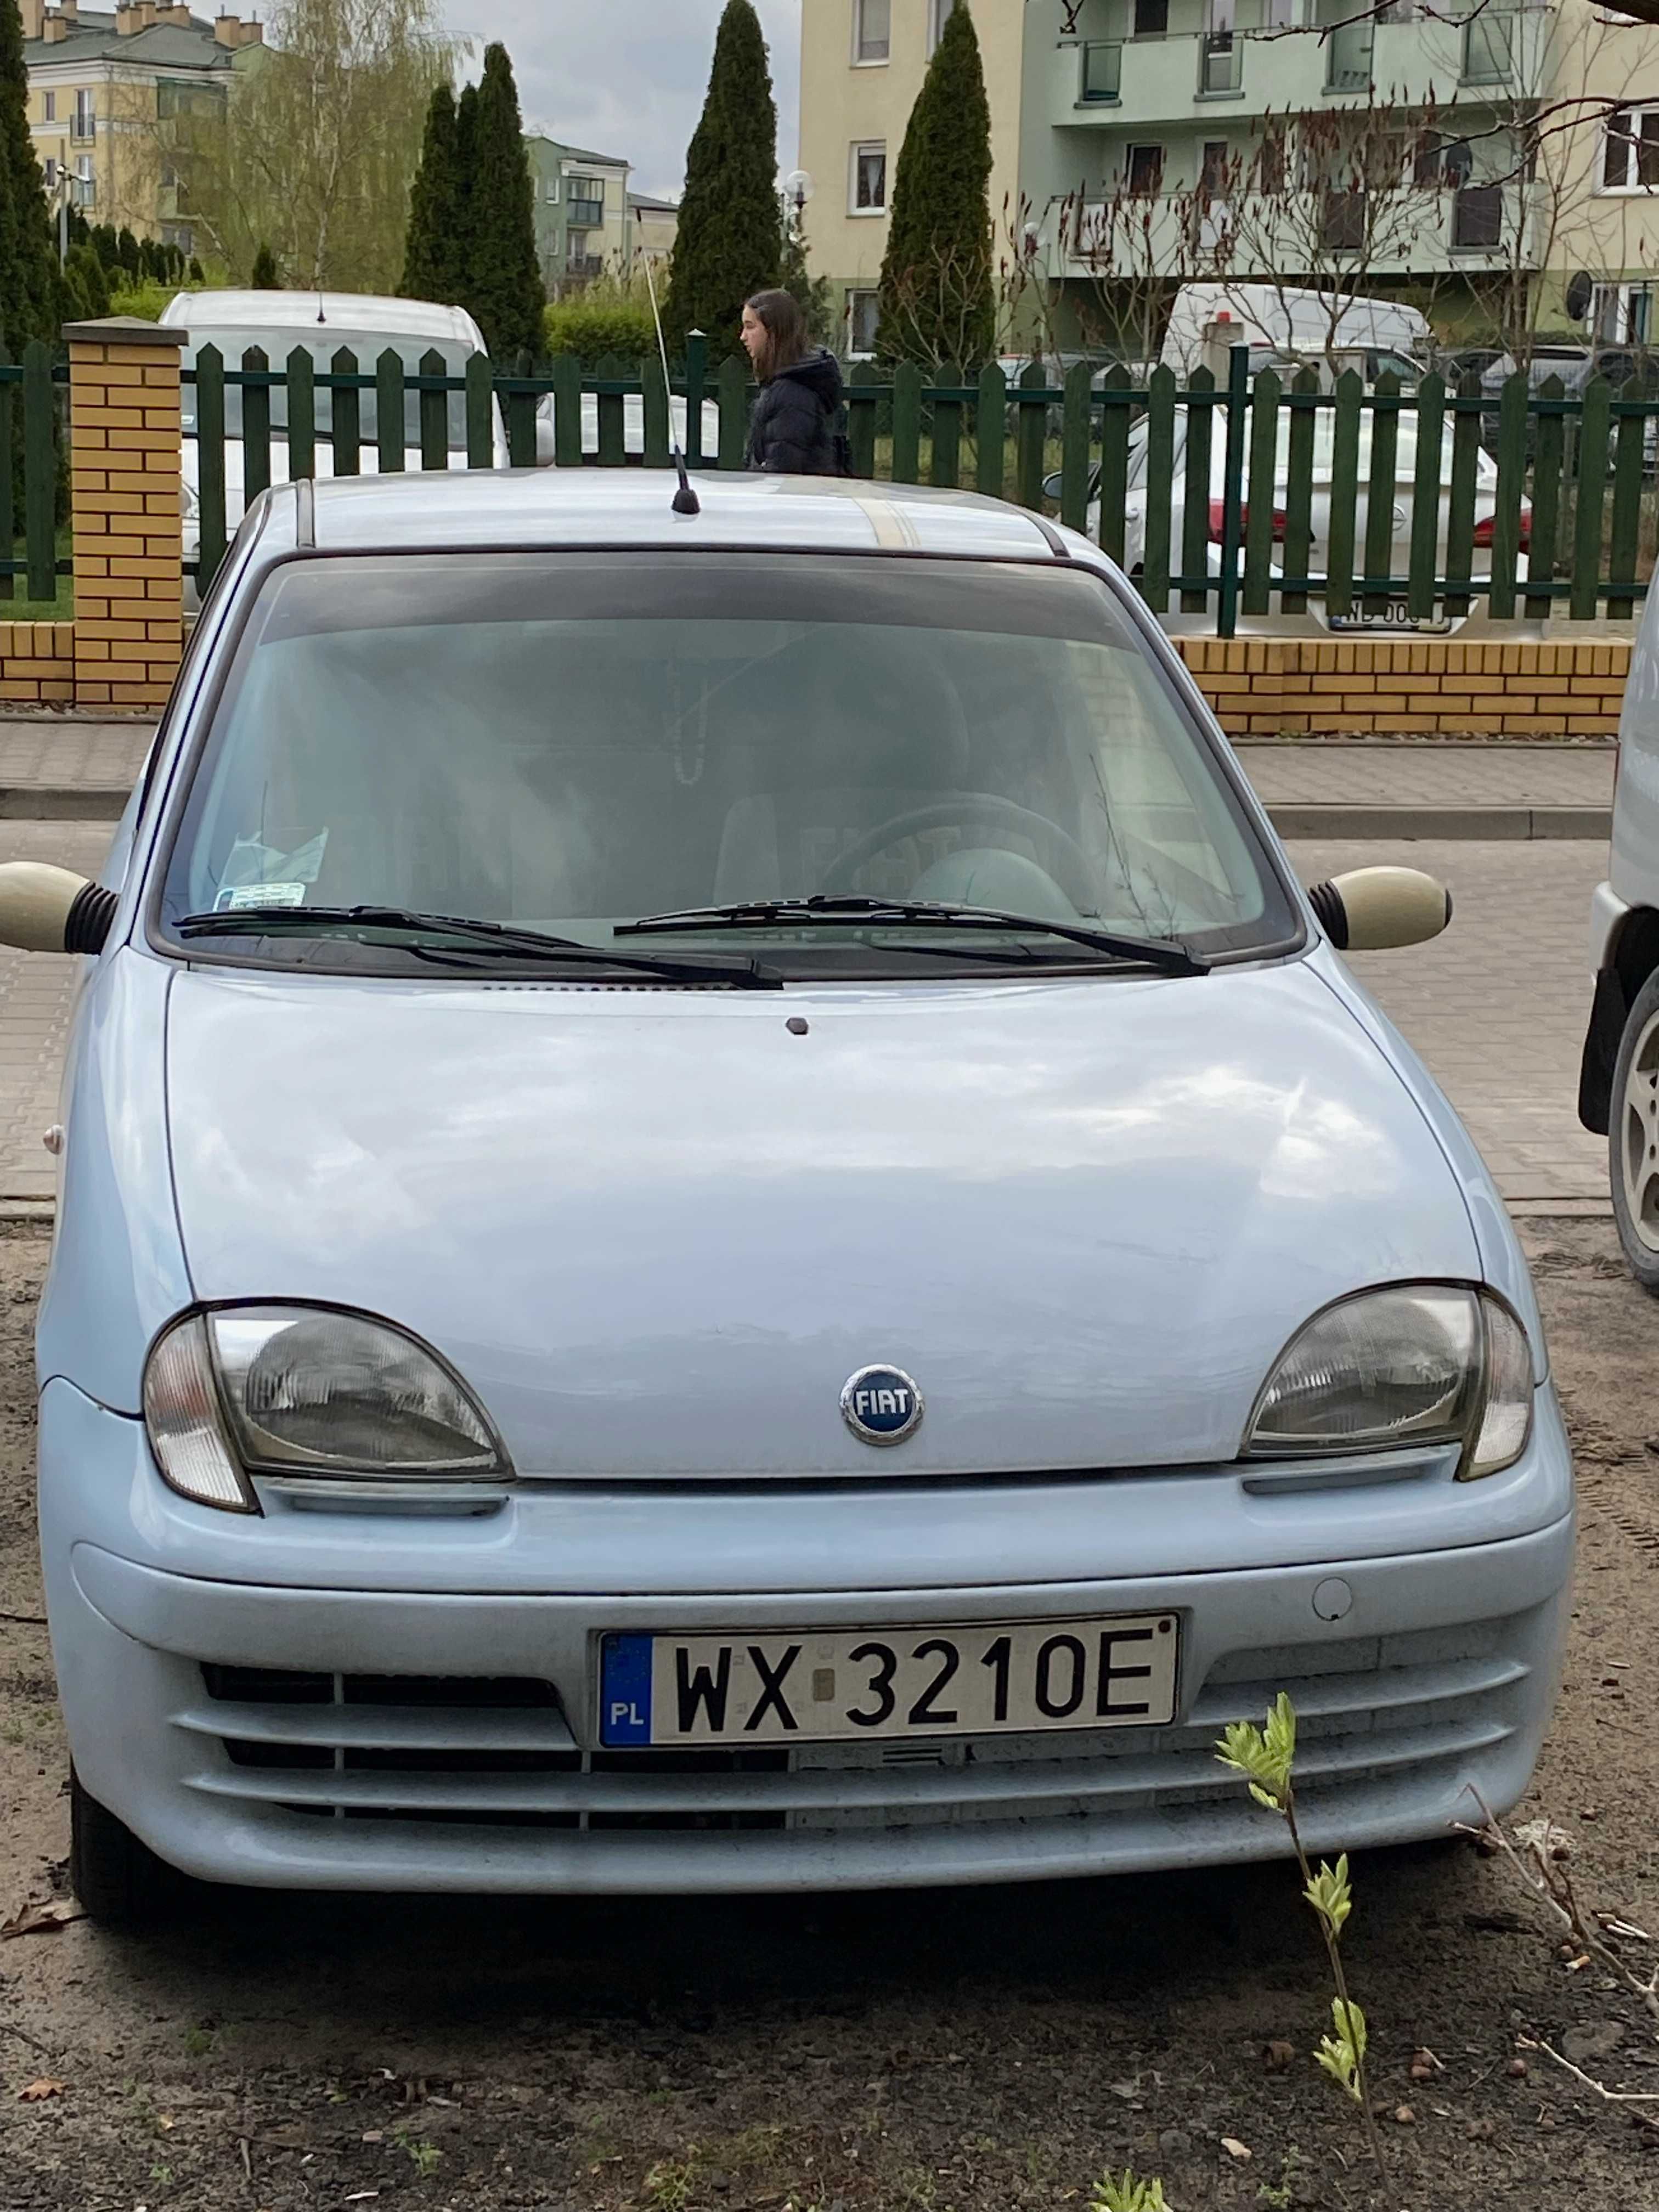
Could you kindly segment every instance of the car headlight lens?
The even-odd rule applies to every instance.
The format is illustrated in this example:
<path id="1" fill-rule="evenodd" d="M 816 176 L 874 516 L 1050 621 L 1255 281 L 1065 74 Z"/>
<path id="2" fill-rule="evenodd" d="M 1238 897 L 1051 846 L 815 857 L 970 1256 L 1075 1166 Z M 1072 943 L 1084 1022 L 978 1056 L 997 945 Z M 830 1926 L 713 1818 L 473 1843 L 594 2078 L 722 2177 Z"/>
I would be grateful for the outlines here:
<path id="1" fill-rule="evenodd" d="M 1520 1457 L 1530 1437 L 1534 1392 L 1531 1353 L 1523 1329 L 1508 1308 L 1489 1295 L 1452 1285 L 1400 1285 L 1358 1295 L 1324 1310 L 1307 1324 L 1282 1356 L 1257 1402 L 1245 1449 L 1253 1456 L 1371 1449 L 1418 1443 L 1459 1443 L 1463 1448 L 1458 1477 L 1466 1480 L 1499 1472 Z"/>
<path id="2" fill-rule="evenodd" d="M 292 1306 L 232 1308 L 188 1317 L 157 1341 L 145 1377 L 145 1417 L 159 1466 L 172 1487 L 205 1504 L 258 1511 L 247 1471 L 341 1478 L 422 1480 L 504 1478 L 513 1472 L 504 1449 L 471 1395 L 434 1353 L 390 1323 L 353 1314 Z"/>

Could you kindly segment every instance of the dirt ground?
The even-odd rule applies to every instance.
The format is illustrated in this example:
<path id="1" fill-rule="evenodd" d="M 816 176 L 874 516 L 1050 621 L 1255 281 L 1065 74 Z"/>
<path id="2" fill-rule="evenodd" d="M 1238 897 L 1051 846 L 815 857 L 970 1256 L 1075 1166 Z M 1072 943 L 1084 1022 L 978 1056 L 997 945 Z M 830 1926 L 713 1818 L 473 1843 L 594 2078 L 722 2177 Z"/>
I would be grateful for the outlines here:
<path id="1" fill-rule="evenodd" d="M 1172 2208 L 1328 2207 L 1368 2212 L 1551 2212 L 1570 2204 L 1611 2212 L 1659 2203 L 1659 2136 L 1534 2053 L 1513 2073 L 1518 2036 L 1542 2034 L 1609 2087 L 1659 2098 L 1656 2024 L 1592 1966 L 1571 1970 L 1544 1918 L 1502 1865 L 1457 1844 L 1361 1861 L 1347 1952 L 1352 1988 L 1371 2018 L 1374 2095 L 1386 2109 L 1384 2175 L 1365 2162 L 1358 2118 L 1310 2059 L 1329 1999 L 1314 1927 L 1285 1865 L 1182 1879 L 826 1899 L 630 1904 L 279 1899 L 232 1893 L 165 1939 L 114 1940 L 83 1922 L 0 1942 L 0 2202 L 8 2212 L 44 2208 L 272 2212 L 367 2203 L 469 2212 L 538 2206 L 670 2212 L 992 2212 L 1079 2203 L 1109 2166 L 1163 2173 Z M 1585 1897 L 1659 1934 L 1659 1310 L 1628 1284 L 1603 1224 L 1553 1223 L 1529 1237 L 1583 1482 L 1579 1599 L 1565 1686 L 1529 1807 L 1569 1830 Z M 0 1920 L 31 1899 L 67 1899 L 65 1759 L 33 1546 L 30 1323 L 46 1245 L 25 1233 L 0 1248 Z M 1412 2057 L 1426 2045 L 1443 2070 L 1413 2081 Z"/>

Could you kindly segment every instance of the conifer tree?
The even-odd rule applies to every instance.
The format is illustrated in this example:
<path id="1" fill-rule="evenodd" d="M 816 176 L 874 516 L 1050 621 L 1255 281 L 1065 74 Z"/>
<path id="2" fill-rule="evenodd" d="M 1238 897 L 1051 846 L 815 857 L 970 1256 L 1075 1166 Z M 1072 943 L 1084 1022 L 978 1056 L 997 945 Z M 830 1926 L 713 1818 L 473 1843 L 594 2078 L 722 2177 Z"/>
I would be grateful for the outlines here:
<path id="1" fill-rule="evenodd" d="M 680 349 L 694 327 L 708 334 L 711 360 L 720 361 L 738 349 L 743 304 L 755 291 L 777 286 L 781 273 L 782 236 L 776 181 L 776 112 L 764 39 L 751 0 L 727 0 L 718 31 L 708 93 L 700 124 L 690 144 L 665 319 L 673 343 Z"/>
<path id="2" fill-rule="evenodd" d="M 268 242 L 262 242 L 257 253 L 251 277 L 251 288 L 257 290 L 279 290 L 283 289 L 281 276 L 272 250 Z"/>
<path id="3" fill-rule="evenodd" d="M 468 306 L 479 325 L 492 357 L 503 363 L 542 352 L 545 296 L 535 238 L 533 179 L 510 59 L 502 45 L 488 46 L 472 122 L 467 237 Z"/>
<path id="4" fill-rule="evenodd" d="M 447 82 L 434 89 L 427 117 L 421 162 L 412 188 L 404 264 L 399 288 L 403 297 L 445 304 L 458 303 L 465 288 L 460 258 L 465 181 L 460 172 L 457 104 L 452 87 Z"/>
<path id="5" fill-rule="evenodd" d="M 23 52 L 22 25 L 18 0 L 0 0 L 0 336 L 15 357 L 31 339 L 56 339 L 62 316 L 64 289 L 58 267 L 54 229 L 46 196 L 44 177 L 32 146 L 27 114 L 27 81 Z"/>
<path id="6" fill-rule="evenodd" d="M 910 118 L 893 182 L 888 245 L 880 281 L 877 355 L 884 361 L 910 360 L 929 368 L 951 361 L 976 371 L 994 347 L 994 234 L 988 194 L 992 165 L 989 112 L 980 48 L 966 0 L 959 0 L 946 22 Z"/>

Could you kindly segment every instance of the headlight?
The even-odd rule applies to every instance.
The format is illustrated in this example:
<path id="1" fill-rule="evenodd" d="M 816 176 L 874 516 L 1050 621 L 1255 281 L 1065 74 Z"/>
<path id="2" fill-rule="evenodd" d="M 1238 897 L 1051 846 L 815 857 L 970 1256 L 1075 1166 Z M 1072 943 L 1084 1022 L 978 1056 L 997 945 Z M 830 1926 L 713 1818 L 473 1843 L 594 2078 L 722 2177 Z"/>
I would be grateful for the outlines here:
<path id="1" fill-rule="evenodd" d="M 1520 1457 L 1530 1437 L 1534 1389 L 1530 1350 L 1523 1330 L 1510 1310 L 1490 1295 L 1453 1286 L 1423 1285 L 1391 1287 L 1349 1297 L 1315 1316 L 1284 1352 L 1258 1401 L 1247 1439 L 1246 1454 L 1257 1456 L 1376 1449 L 1419 1443 L 1460 1443 L 1463 1448 L 1457 1476 L 1467 1480 L 1499 1472 Z"/>
<path id="2" fill-rule="evenodd" d="M 247 1472 L 342 1478 L 410 1480 L 481 1480 L 511 1476 L 512 1465 L 488 1420 L 464 1385 L 430 1350 L 386 1322 L 352 1314 L 295 1307 L 234 1308 L 188 1317 L 158 1339 L 146 1369 L 143 1405 L 151 1443 L 165 1480 L 183 1495 L 230 1510 L 258 1511 Z"/>

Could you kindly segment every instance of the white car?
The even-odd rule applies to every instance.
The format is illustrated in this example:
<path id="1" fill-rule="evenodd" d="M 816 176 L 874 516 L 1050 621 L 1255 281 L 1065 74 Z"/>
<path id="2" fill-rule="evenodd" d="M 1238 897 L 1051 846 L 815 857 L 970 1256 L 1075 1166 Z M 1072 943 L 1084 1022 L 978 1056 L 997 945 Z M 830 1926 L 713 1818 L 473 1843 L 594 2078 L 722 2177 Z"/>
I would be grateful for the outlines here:
<path id="1" fill-rule="evenodd" d="M 1397 425 L 1389 562 L 1391 576 L 1403 578 L 1409 564 L 1415 504 L 1417 447 L 1415 418 L 1402 412 Z M 1309 574 L 1322 583 L 1328 562 L 1335 416 L 1322 408 L 1315 413 Z M 1133 575 L 1144 563 L 1148 509 L 1147 422 L 1143 416 L 1129 430 L 1123 565 Z M 1471 576 L 1488 577 L 1497 509 L 1498 470 L 1489 454 L 1477 449 Z M 1209 466 L 1210 498 L 1206 534 L 1207 574 L 1218 577 L 1225 483 L 1225 419 L 1218 409 L 1212 422 Z M 1350 615 L 1332 617 L 1317 594 L 1310 602 L 1313 619 L 1327 629 L 1400 629 L 1415 627 L 1403 593 L 1368 611 L 1357 599 Z M 1372 417 L 1368 413 L 1360 419 L 1352 574 L 1356 580 L 1364 575 L 1372 453 Z M 1185 408 L 1176 410 L 1170 510 L 1170 564 L 1171 575 L 1183 574 L 1187 417 Z M 1285 410 L 1279 422 L 1274 483 L 1273 584 L 1276 612 L 1288 500 L 1290 414 Z M 1437 525 L 1437 573 L 1445 574 L 1453 449 L 1452 432 L 1444 428 L 1439 477 L 1443 493 Z M 1101 516 L 1097 474 L 1088 513 L 1088 534 L 1098 541 Z M 1531 510 L 1524 501 L 1521 511 L 1521 547 L 1528 545 Z M 1443 630 L 1459 627 L 1462 617 L 1439 618 L 1434 626 Z M 1060 479 L 1052 477 L 1045 488 L 1057 494 Z"/>
<path id="2" fill-rule="evenodd" d="M 394 349 L 411 379 L 429 351 L 442 356 L 448 375 L 461 377 L 472 357 L 487 353 L 483 335 L 472 318 L 459 307 L 404 300 L 311 291 L 221 290 L 176 295 L 160 319 L 161 325 L 189 331 L 181 366 L 191 372 L 201 350 L 210 344 L 222 353 L 227 371 L 239 370 L 248 350 L 262 349 L 273 369 L 282 369 L 299 347 L 309 352 L 319 376 L 331 372 L 334 357 L 343 348 L 355 355 L 361 372 L 372 376 L 381 354 Z M 200 550 L 199 455 L 194 384 L 186 380 L 183 394 L 185 538 L 187 595 Z M 244 512 L 243 387 L 228 382 L 225 393 L 225 519 L 227 537 L 233 536 Z M 280 383 L 270 389 L 270 478 L 275 484 L 289 481 L 288 394 Z M 333 476 L 333 392 L 320 387 L 316 391 L 314 475 L 321 480 Z M 359 392 L 359 475 L 379 474 L 377 394 L 373 389 Z M 460 471 L 469 466 L 465 397 L 457 392 L 447 398 L 448 468 Z M 420 394 L 412 389 L 405 394 L 404 469 L 411 474 L 422 469 Z M 496 467 L 508 465 L 507 439 L 499 403 L 492 401 L 492 450 Z M 550 459 L 550 430 L 544 452 L 538 426 L 538 459 Z"/>
<path id="3" fill-rule="evenodd" d="M 645 451 L 644 399 L 639 393 L 623 395 L 623 452 L 629 462 L 641 461 Z M 600 416 L 599 395 L 586 392 L 581 404 L 582 449 L 585 462 L 597 459 L 600 449 Z M 713 465 L 721 441 L 720 411 L 717 403 L 706 400 L 702 406 L 702 465 Z M 550 392 L 539 403 L 538 411 L 538 459 L 552 459 L 556 395 Z M 675 396 L 670 403 L 670 438 L 684 456 L 688 452 L 689 405 L 685 398 Z"/>
<path id="4" fill-rule="evenodd" d="M 1659 592 L 1649 595 L 1631 665 L 1620 719 L 1609 873 L 1593 895 L 1589 947 L 1595 989 L 1580 1076 L 1579 1116 L 1586 1128 L 1608 1137 L 1610 1192 L 1619 1233 L 1631 1271 L 1644 1289 L 1659 1295 Z"/>

